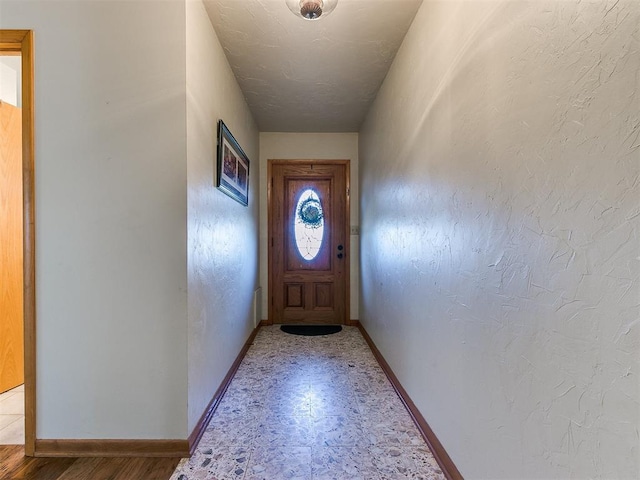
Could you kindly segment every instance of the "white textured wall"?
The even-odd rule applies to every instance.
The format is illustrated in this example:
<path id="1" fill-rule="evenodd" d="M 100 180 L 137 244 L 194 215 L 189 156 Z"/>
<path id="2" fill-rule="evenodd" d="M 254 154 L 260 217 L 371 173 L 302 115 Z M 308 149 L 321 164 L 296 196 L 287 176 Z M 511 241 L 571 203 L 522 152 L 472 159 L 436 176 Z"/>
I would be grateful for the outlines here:
<path id="1" fill-rule="evenodd" d="M 268 214 L 267 191 L 267 165 L 269 159 L 331 159 L 350 160 L 350 194 L 350 224 L 355 226 L 359 224 L 358 207 L 358 133 L 271 133 L 261 132 L 260 137 L 260 199 L 260 283 L 263 289 L 262 304 L 262 318 L 266 319 L 269 311 L 268 306 Z M 359 319 L 359 305 L 358 301 L 359 283 L 359 239 L 357 235 L 351 235 L 350 282 L 351 293 L 350 304 L 350 319 Z"/>
<path id="2" fill-rule="evenodd" d="M 187 5 L 187 141 L 188 163 L 188 358 L 189 384 L 188 429 L 190 433 L 220 384 L 253 328 L 252 307 L 253 294 L 258 282 L 258 182 L 260 169 L 258 153 L 258 131 L 204 8 L 200 0 L 188 0 Z M 215 188 L 216 124 L 221 117 L 251 161 L 249 206 L 245 207 Z"/>
<path id="3" fill-rule="evenodd" d="M 425 1 L 360 132 L 362 293 L 361 320 L 465 478 L 572 478 L 639 479 L 639 366 L 640 76 L 640 2 L 624 1 Z"/>
<path id="4" fill-rule="evenodd" d="M 185 10 L 184 1 L 0 1 L 0 28 L 27 28 L 35 31 L 35 87 L 37 355 L 37 438 L 186 438 L 186 237 L 186 179 Z"/>

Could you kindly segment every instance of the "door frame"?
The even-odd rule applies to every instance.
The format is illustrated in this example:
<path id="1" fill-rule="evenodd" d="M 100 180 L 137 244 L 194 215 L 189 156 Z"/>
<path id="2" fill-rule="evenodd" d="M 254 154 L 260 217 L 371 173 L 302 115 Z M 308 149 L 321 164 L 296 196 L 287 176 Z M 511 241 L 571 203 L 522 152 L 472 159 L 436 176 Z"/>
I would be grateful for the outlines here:
<path id="1" fill-rule="evenodd" d="M 266 323 L 270 325 L 274 324 L 273 309 L 273 251 L 272 247 L 273 243 L 273 227 L 272 223 L 273 215 L 272 195 L 273 185 L 273 165 L 291 165 L 302 164 L 325 165 L 345 165 L 345 180 L 346 192 L 344 236 L 345 240 L 345 316 L 343 324 L 350 325 L 350 231 L 350 160 L 310 159 L 267 159 L 267 208 L 268 216 L 267 220 L 268 226 L 267 246 L 268 256 L 268 289 L 267 293 L 268 305 L 268 319 Z"/>
<path id="2" fill-rule="evenodd" d="M 23 184 L 23 246 L 24 340 L 25 439 L 25 456 L 35 456 L 36 396 L 36 327 L 35 218 L 34 125 L 34 87 L 33 30 L 13 30 L 1 29 L 0 34 L 0 54 L 7 56 L 14 55 L 21 55 L 22 117 L 22 162 Z"/>

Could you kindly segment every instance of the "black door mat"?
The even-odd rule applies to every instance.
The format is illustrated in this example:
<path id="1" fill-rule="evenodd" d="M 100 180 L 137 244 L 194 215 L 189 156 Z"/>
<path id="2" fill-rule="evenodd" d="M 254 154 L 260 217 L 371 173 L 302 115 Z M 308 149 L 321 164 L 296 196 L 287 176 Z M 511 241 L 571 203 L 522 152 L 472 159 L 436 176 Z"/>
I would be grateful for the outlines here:
<path id="1" fill-rule="evenodd" d="M 340 332 L 342 330 L 342 326 L 338 325 L 282 325 L 280 328 L 283 332 L 296 335 L 313 336 L 328 335 Z"/>

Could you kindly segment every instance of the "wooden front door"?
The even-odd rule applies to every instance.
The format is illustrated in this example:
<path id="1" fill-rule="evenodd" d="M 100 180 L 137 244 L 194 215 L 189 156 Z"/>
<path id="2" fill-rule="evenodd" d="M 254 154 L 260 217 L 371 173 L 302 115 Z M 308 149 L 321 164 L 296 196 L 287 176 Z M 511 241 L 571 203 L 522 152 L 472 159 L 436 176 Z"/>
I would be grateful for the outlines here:
<path id="1" fill-rule="evenodd" d="M 269 225 L 269 253 L 270 297 L 269 319 L 274 323 L 346 324 L 348 319 L 348 278 L 349 268 L 348 249 L 348 161 L 279 161 L 271 160 L 270 164 Z"/>

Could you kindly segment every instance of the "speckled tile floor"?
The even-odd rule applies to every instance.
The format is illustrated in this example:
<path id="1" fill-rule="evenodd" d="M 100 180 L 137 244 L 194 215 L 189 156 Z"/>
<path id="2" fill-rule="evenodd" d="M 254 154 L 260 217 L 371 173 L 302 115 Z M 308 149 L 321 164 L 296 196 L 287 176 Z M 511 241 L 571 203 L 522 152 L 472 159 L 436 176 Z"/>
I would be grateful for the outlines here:
<path id="1" fill-rule="evenodd" d="M 277 326 L 262 327 L 211 421 L 192 458 L 182 460 L 170 480 L 238 479 L 257 480 L 300 479 L 361 479 L 365 480 L 410 479 L 441 479 L 445 478 L 402 403 L 356 327 L 345 327 L 342 332 L 333 335 L 310 337 L 291 335 L 281 332 Z"/>

